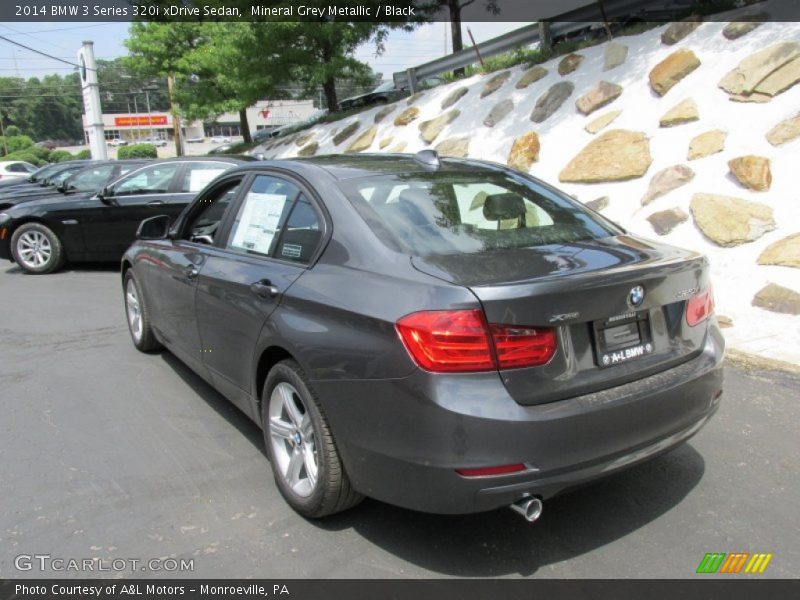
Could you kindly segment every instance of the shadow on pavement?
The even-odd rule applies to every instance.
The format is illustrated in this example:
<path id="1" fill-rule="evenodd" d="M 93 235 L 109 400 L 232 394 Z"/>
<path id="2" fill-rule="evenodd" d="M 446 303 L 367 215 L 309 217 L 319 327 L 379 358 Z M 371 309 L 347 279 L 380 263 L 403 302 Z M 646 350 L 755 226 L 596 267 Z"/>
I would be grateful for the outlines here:
<path id="1" fill-rule="evenodd" d="M 679 504 L 701 480 L 705 467 L 704 458 L 689 444 L 684 444 L 669 453 L 568 494 L 546 501 L 542 518 L 534 524 L 527 523 L 518 514 L 506 509 L 472 515 L 455 516 L 419 513 L 368 499 L 352 510 L 318 521 L 307 521 L 320 529 L 335 532 L 351 530 L 376 546 L 412 564 L 444 575 L 478 577 L 513 575 L 531 576 L 543 567 L 573 558 L 603 547 L 643 527 Z M 169 352 L 165 351 L 160 356 L 200 398 L 238 430 L 265 456 L 261 431 L 249 418 Z"/>

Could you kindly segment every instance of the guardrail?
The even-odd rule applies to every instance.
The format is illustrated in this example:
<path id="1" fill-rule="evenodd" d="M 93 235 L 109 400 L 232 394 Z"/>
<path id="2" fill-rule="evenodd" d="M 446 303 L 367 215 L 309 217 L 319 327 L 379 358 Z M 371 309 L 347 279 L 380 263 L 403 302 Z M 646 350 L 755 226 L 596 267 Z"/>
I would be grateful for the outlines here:
<path id="1" fill-rule="evenodd" d="M 521 46 L 530 46 L 540 41 L 540 33 L 539 22 L 537 22 L 435 60 L 393 74 L 393 80 L 397 89 L 408 88 L 412 92 L 417 91 L 419 81 L 474 64 L 478 61 L 475 50 L 477 49 L 483 57 L 491 57 Z M 696 0 L 604 0 L 603 5 L 608 21 L 621 17 L 642 17 L 645 21 L 648 14 L 661 15 L 690 7 Z M 602 22 L 602 16 L 598 2 L 593 3 L 549 18 L 551 36 L 555 38 L 583 28 L 588 24 Z"/>

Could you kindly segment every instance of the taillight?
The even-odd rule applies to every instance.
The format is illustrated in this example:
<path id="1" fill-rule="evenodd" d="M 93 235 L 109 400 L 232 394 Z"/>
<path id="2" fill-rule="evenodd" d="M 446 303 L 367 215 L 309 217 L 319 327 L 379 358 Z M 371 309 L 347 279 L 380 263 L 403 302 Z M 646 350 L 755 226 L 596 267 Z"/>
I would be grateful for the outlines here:
<path id="1" fill-rule="evenodd" d="M 701 323 L 714 313 L 714 304 L 713 289 L 711 285 L 705 290 L 689 299 L 686 304 L 686 320 L 688 325 L 693 327 Z"/>
<path id="2" fill-rule="evenodd" d="M 411 314 L 399 320 L 396 326 L 401 339 L 414 360 L 421 368 L 433 372 L 473 372 L 539 366 L 548 363 L 556 351 L 556 337 L 554 328 L 548 328 L 487 324 L 481 310 L 460 310 L 456 311 L 424 311 Z"/>
<path id="3" fill-rule="evenodd" d="M 499 368 L 516 368 L 543 365 L 550 361 L 556 349 L 556 334 L 554 328 L 539 328 L 503 325 L 491 325 L 492 336 L 498 361 Z"/>
<path id="4" fill-rule="evenodd" d="M 487 371 L 496 369 L 481 311 L 477 310 L 460 310 L 458 311 L 426 311 L 414 313 L 400 319 L 396 325 L 402 340 L 415 362 L 424 369 L 434 372 L 464 372 Z"/>
<path id="5" fill-rule="evenodd" d="M 512 464 L 510 465 L 497 466 L 491 467 L 456 469 L 456 472 L 460 475 L 466 477 L 478 477 L 508 474 L 527 470 L 524 464 Z"/>

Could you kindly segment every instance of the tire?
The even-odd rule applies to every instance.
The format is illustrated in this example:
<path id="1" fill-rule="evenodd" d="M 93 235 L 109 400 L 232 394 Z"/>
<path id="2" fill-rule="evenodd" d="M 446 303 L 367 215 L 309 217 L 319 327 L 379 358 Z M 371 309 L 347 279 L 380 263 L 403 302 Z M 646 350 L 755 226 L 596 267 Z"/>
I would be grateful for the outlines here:
<path id="1" fill-rule="evenodd" d="M 36 274 L 46 274 L 54 272 L 64 265 L 66 258 L 62 243 L 56 234 L 44 224 L 36 222 L 30 222 L 22 225 L 16 229 L 11 239 L 11 252 L 16 263 L 23 269 L 29 273 Z"/>
<path id="2" fill-rule="evenodd" d="M 133 344 L 139 351 L 147 353 L 160 349 L 161 345 L 157 340 L 152 329 L 149 311 L 140 287 L 134 273 L 130 269 L 125 273 L 123 288 L 126 319 Z"/>
<path id="3" fill-rule="evenodd" d="M 282 496 L 295 511 L 307 518 L 321 518 L 355 507 L 364 497 L 353 489 L 345 470 L 328 424 L 317 400 L 300 366 L 294 360 L 285 360 L 276 364 L 269 372 L 262 392 L 261 411 L 264 441 L 276 483 Z"/>

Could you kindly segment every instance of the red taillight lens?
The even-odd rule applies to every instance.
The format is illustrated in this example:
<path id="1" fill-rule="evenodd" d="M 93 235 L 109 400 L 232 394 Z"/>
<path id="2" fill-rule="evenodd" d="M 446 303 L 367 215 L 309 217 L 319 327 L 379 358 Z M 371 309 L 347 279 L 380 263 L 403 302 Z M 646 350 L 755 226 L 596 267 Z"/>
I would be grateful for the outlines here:
<path id="1" fill-rule="evenodd" d="M 694 326 L 705 321 L 708 317 L 714 313 L 714 306 L 715 308 L 712 285 L 707 288 L 707 289 L 688 300 L 686 306 L 686 321 L 689 326 Z"/>
<path id="2" fill-rule="evenodd" d="M 498 475 L 506 474 L 524 471 L 526 468 L 524 464 L 514 464 L 510 465 L 507 465 L 491 467 L 460 469 L 456 469 L 456 472 L 460 475 L 466 477 L 474 477 Z"/>
<path id="3" fill-rule="evenodd" d="M 500 325 L 491 325 L 492 338 L 494 343 L 499 368 L 517 368 L 543 365 L 550 361 L 556 350 L 556 338 L 555 329 Z"/>
<path id="4" fill-rule="evenodd" d="M 414 313 L 399 320 L 396 326 L 402 340 L 415 362 L 424 369 L 435 372 L 469 372 L 494 370 L 495 366 L 481 310 L 462 310 L 460 311 L 426 311 Z"/>
<path id="5" fill-rule="evenodd" d="M 399 320 L 396 326 L 402 341 L 417 364 L 424 369 L 434 372 L 473 372 L 539 366 L 548 363 L 557 349 L 555 330 L 551 328 L 499 325 L 487 325 L 480 310 L 461 310 L 457 311 L 425 311 L 411 314 Z"/>

